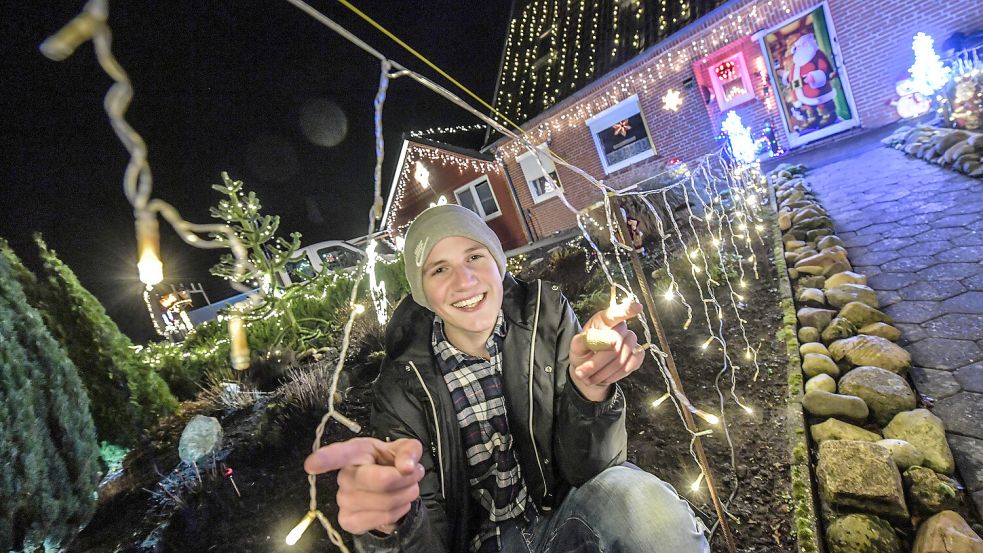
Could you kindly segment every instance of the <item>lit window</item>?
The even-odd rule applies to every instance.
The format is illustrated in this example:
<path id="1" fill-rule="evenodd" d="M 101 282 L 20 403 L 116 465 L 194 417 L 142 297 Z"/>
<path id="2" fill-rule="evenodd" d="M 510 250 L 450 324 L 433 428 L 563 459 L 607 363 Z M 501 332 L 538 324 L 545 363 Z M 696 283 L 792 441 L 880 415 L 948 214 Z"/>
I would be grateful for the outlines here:
<path id="1" fill-rule="evenodd" d="M 541 145 L 536 148 L 538 155 L 534 156 L 531 152 L 527 151 L 516 158 L 519 163 L 534 201 L 537 204 L 558 194 L 558 187 L 563 188 L 558 178 L 555 166 L 552 160 L 546 152 L 546 145 Z"/>

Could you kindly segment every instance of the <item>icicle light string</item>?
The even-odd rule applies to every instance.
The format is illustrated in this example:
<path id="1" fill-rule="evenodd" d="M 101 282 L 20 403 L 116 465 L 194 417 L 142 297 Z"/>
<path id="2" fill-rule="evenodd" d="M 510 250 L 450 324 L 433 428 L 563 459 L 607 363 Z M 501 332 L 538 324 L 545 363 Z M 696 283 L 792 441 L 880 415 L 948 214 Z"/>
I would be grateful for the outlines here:
<path id="1" fill-rule="evenodd" d="M 230 226 L 221 224 L 196 224 L 185 221 L 174 207 L 160 199 L 152 199 L 153 181 L 147 155 L 147 146 L 141 135 L 126 121 L 125 115 L 134 94 L 133 86 L 127 74 L 112 52 L 112 34 L 108 22 L 109 9 L 107 0 L 89 0 L 80 13 L 57 32 L 45 40 L 39 48 L 43 54 L 55 61 L 67 59 L 84 43 L 92 40 L 99 65 L 114 82 L 104 97 L 104 107 L 115 133 L 130 155 L 124 174 L 123 186 L 125 195 L 134 210 L 141 274 L 149 263 L 154 274 L 140 275 L 149 288 L 152 284 L 147 279 L 159 281 L 163 278 L 159 249 L 158 214 L 168 222 L 183 241 L 195 247 L 205 249 L 230 248 L 235 260 L 235 268 L 230 286 L 249 296 L 248 304 L 241 312 L 256 307 L 264 295 L 238 282 L 247 272 L 256 269 L 249 260 L 247 250 Z M 249 359 L 247 343 L 237 314 L 233 313 L 229 318 L 231 338 L 231 360 L 234 368 L 241 370 L 248 368 Z M 200 235 L 211 235 L 212 239 L 204 239 Z"/>
<path id="2" fill-rule="evenodd" d="M 153 181 L 146 159 L 146 146 L 141 137 L 128 125 L 123 117 L 133 94 L 132 85 L 110 51 L 111 37 L 107 23 L 108 9 L 105 0 L 90 0 L 81 14 L 42 46 L 42 50 L 53 59 L 65 59 L 85 40 L 94 39 L 98 59 L 103 68 L 116 82 L 106 96 L 106 108 L 115 131 L 131 155 L 124 181 L 126 196 L 134 207 L 138 222 L 159 213 L 171 224 L 186 243 L 201 248 L 230 247 L 236 260 L 236 275 L 241 275 L 251 268 L 245 249 L 228 225 L 197 225 L 184 221 L 176 210 L 161 200 L 149 200 Z M 413 79 L 478 117 L 510 138 L 517 139 L 532 152 L 534 146 L 523 136 L 517 136 L 486 116 L 470 107 L 467 103 L 437 84 L 392 62 L 317 11 L 299 0 L 288 0 L 380 60 L 385 68 L 388 63 L 400 70 L 395 76 L 410 75 Z M 333 400 L 346 352 L 354 317 L 365 310 L 354 301 L 358 286 L 365 271 L 363 267 L 353 288 L 350 303 L 352 308 L 342 342 L 342 353 L 333 377 L 329 409 L 320 423 L 316 438 L 319 444 L 327 418 L 334 418 L 354 431 L 360 431 L 356 424 L 334 410 Z M 311 510 L 296 530 L 302 531 L 315 517 L 321 522 L 336 545 L 347 551 L 343 543 L 322 514 L 316 510 L 316 488 L 312 483 Z M 559 164 L 580 175 L 602 190 L 611 190 L 578 167 L 569 164 L 547 149 L 547 154 Z M 711 422 L 717 419 L 692 406 L 681 391 L 675 388 L 670 378 L 668 386 L 673 392 L 674 404 L 677 400 L 690 410 Z M 370 232 L 380 215 L 379 205 L 380 193 L 377 176 L 376 196 L 370 221 Z M 263 296 L 233 281 L 232 287 L 249 294 L 251 304 L 255 305 Z M 387 79 L 385 74 L 380 80 L 377 110 L 379 114 Z M 593 249 L 600 255 L 600 251 L 589 237 L 582 219 L 577 217 L 578 224 Z M 218 238 L 209 241 L 199 237 L 196 233 L 211 233 Z M 652 348 L 657 363 L 663 368 L 662 353 Z M 603 262 L 601 267 L 610 283 L 616 284 Z M 575 211 L 560 189 L 560 197 L 569 210 Z M 647 338 L 651 336 L 647 322 L 644 327 Z M 381 132 L 381 119 L 377 119 L 377 133 Z M 549 181 L 556 186 L 548 172 L 544 171 Z"/>

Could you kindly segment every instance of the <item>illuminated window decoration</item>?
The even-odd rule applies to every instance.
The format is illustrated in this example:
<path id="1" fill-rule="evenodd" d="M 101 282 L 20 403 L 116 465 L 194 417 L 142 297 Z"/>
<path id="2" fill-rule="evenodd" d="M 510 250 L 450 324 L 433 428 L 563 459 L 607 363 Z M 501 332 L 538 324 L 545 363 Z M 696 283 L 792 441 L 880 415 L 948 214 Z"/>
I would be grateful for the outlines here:
<path id="1" fill-rule="evenodd" d="M 664 110 L 675 112 L 679 110 L 683 102 L 683 99 L 680 93 L 674 89 L 669 89 L 662 98 Z"/>
<path id="2" fill-rule="evenodd" d="M 914 91 L 928 98 L 948 82 L 951 73 L 950 69 L 944 66 L 940 58 L 934 49 L 932 37 L 920 32 L 913 37 L 912 47 L 915 57 L 913 65 L 908 69 Z"/>
<path id="3" fill-rule="evenodd" d="M 723 82 L 727 82 L 733 80 L 736 75 L 736 63 L 732 60 L 728 60 L 716 66 L 714 70 L 719 80 Z"/>
<path id="4" fill-rule="evenodd" d="M 637 95 L 633 95 L 625 100 L 603 111 L 585 122 L 590 130 L 606 175 L 617 170 L 653 156 L 656 152 L 649 135 Z"/>
<path id="5" fill-rule="evenodd" d="M 546 151 L 548 146 L 543 144 L 536 147 L 537 155 L 527 151 L 516 158 L 521 168 L 534 203 L 537 204 L 558 195 L 561 186 L 556 170 L 555 164 Z"/>
<path id="6" fill-rule="evenodd" d="M 709 76 L 718 106 L 721 112 L 754 99 L 754 93 L 750 76 L 747 69 L 742 52 L 738 52 L 712 66 L 709 71 Z"/>
<path id="7" fill-rule="evenodd" d="M 790 146 L 797 147 L 844 131 L 860 125 L 845 67 L 837 62 L 842 62 L 843 57 L 839 50 L 834 27 L 827 5 L 823 3 L 754 35 L 765 56 L 770 75 L 772 89 Z"/>
<path id="8" fill-rule="evenodd" d="M 751 163 L 755 161 L 755 145 L 749 128 L 745 127 L 736 112 L 730 111 L 722 124 L 722 130 L 727 136 L 734 158 L 741 163 Z"/>

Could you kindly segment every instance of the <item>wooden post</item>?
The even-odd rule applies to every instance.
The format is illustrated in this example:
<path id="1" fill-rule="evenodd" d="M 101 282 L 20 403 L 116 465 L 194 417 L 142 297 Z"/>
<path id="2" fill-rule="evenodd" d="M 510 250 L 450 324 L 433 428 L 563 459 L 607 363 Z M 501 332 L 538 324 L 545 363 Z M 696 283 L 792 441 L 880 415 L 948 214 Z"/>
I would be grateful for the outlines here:
<path id="1" fill-rule="evenodd" d="M 622 230 L 627 228 L 627 224 L 621 213 L 620 207 L 616 202 L 612 202 L 613 210 L 618 223 L 619 239 L 622 244 L 628 245 L 631 250 L 629 257 L 641 290 L 645 306 L 648 312 L 648 317 L 655 329 L 661 349 L 666 354 L 665 361 L 675 388 L 680 393 L 685 394 L 683 384 L 676 367 L 672 353 L 662 325 L 638 255 L 632 246 L 630 240 L 626 240 Z M 715 485 L 715 481 L 702 444 L 701 437 L 697 434 L 694 438 L 694 449 L 704 475 L 725 541 L 729 553 L 736 553 L 734 539 L 721 501 Z M 689 409 L 683 408 L 681 411 L 688 430 L 694 433 L 698 432 L 693 416 Z"/>

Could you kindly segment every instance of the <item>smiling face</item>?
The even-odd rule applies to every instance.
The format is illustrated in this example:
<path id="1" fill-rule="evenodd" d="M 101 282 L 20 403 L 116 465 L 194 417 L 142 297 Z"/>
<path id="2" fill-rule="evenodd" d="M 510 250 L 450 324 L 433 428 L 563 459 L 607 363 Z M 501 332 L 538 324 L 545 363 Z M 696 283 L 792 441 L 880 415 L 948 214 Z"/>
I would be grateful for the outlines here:
<path id="1" fill-rule="evenodd" d="M 437 243 L 431 251 L 424 265 L 422 283 L 424 292 L 434 312 L 443 319 L 446 334 L 451 343 L 463 351 L 473 354 L 483 349 L 485 342 L 493 330 L 502 304 L 503 292 L 503 278 L 495 260 L 484 245 L 471 239 L 463 237 L 448 237 Z"/>

